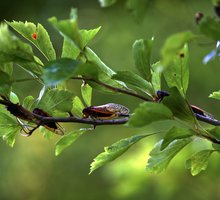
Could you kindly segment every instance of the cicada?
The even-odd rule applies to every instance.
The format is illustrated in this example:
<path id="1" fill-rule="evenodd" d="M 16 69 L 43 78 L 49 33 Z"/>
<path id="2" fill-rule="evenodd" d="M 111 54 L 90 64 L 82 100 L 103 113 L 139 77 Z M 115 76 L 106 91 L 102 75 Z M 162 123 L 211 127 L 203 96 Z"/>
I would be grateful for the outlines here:
<path id="1" fill-rule="evenodd" d="M 158 89 L 157 94 L 156 98 L 155 96 L 153 100 L 157 102 L 161 102 L 164 98 L 164 97 L 169 96 L 169 93 L 165 91 L 159 90 Z"/>
<path id="2" fill-rule="evenodd" d="M 106 104 L 98 106 L 92 106 L 84 108 L 82 112 L 83 112 L 84 119 L 89 117 L 99 119 L 109 119 L 121 117 L 128 117 L 129 115 L 129 109 L 124 106 L 123 106 L 119 104 L 111 103 L 107 103 L 109 104 Z"/>
<path id="3" fill-rule="evenodd" d="M 55 133 L 59 135 L 64 135 L 64 133 L 62 128 L 58 123 L 52 122 L 49 122 L 45 123 L 41 126 L 43 126 L 50 131 Z M 33 111 L 33 113 L 38 115 L 40 116 L 47 117 L 51 117 L 48 113 L 39 108 L 35 108 Z"/>
<path id="4" fill-rule="evenodd" d="M 196 106 L 192 105 L 191 104 L 191 108 L 194 113 L 197 114 L 201 115 L 210 119 L 214 119 L 214 116 L 207 112 Z"/>

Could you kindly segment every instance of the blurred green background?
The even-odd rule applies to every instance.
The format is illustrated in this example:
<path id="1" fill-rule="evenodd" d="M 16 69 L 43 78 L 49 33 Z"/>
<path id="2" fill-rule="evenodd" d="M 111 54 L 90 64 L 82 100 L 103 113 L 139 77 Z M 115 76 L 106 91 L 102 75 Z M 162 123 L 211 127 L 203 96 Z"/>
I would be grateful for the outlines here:
<path id="1" fill-rule="evenodd" d="M 145 172 L 145 167 L 148 154 L 154 143 L 159 138 L 153 137 L 142 141 L 133 147 L 124 155 L 107 166 L 95 171 L 92 175 L 88 175 L 89 165 L 97 154 L 103 151 L 103 146 L 107 146 L 122 138 L 137 134 L 145 133 L 154 128 L 133 129 L 121 126 L 98 127 L 95 131 L 84 135 L 73 145 L 56 158 L 54 154 L 54 144 L 59 138 L 55 134 L 51 140 L 46 140 L 39 132 L 27 138 L 18 135 L 15 146 L 12 150 L 1 140 L 0 145 L 0 199 L 24 199 L 28 200 L 47 199 L 62 199 L 67 200 L 71 199 L 82 200 L 86 199 L 93 200 L 101 199 L 110 200 L 143 200 L 194 199 L 204 200 L 211 199 L 220 199 L 220 177 L 219 172 L 220 158 L 217 154 L 212 156 L 207 170 L 196 177 L 192 177 L 189 171 L 184 168 L 185 160 L 189 157 L 189 152 L 193 152 L 207 145 L 204 141 L 198 139 L 196 144 L 189 147 L 173 160 L 166 171 L 158 175 L 150 175 Z M 142 23 L 137 23 L 131 13 L 124 8 L 125 1 L 120 1 L 115 5 L 109 8 L 101 8 L 97 0 L 65 0 L 61 1 L 47 0 L 24 0 L 22 1 L 0 1 L 0 15 L 1 21 L 5 19 L 9 21 L 14 20 L 41 22 L 48 30 L 59 55 L 61 51 L 62 38 L 55 32 L 46 19 L 54 15 L 60 19 L 69 17 L 69 12 L 72 6 L 78 8 L 79 18 L 79 24 L 81 28 L 94 28 L 101 25 L 102 29 L 94 40 L 89 45 L 109 67 L 115 70 L 134 70 L 131 47 L 135 39 L 155 37 L 152 62 L 156 62 L 160 57 L 160 49 L 167 37 L 171 34 L 186 30 L 197 31 L 193 16 L 198 10 L 206 15 L 214 15 L 213 8 L 210 1 L 204 0 L 165 0 L 151 0 Z M 202 63 L 202 59 L 215 45 L 205 38 L 202 41 L 190 44 L 190 81 L 188 93 L 188 97 L 191 103 L 201 107 L 213 114 L 220 119 L 219 105 L 217 101 L 207 98 L 210 93 L 219 89 L 219 61 L 214 61 L 205 66 Z M 131 97 L 110 95 L 94 92 L 93 97 L 93 104 L 97 105 L 110 102 L 121 103 L 133 110 L 141 101 Z M 22 100 L 27 95 L 37 96 L 41 87 L 33 82 L 14 84 L 14 90 Z M 15 76 L 22 78 L 27 76 L 19 69 L 15 69 Z M 79 83 L 71 82 L 70 86 L 78 93 Z M 75 124 L 64 128 L 70 130 L 80 126 Z"/>

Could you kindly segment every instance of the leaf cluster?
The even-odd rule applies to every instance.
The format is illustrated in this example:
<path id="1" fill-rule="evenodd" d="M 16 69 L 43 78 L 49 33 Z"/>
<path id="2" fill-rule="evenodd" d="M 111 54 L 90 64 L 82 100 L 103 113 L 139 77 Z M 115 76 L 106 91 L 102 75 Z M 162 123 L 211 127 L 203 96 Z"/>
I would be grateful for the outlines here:
<path id="1" fill-rule="evenodd" d="M 103 153 L 99 154 L 92 162 L 90 172 L 119 157 L 140 140 L 156 134 L 163 133 L 159 142 L 156 143 L 152 150 L 146 167 L 148 172 L 158 173 L 164 170 L 175 156 L 187 145 L 194 142 L 197 137 L 206 139 L 213 143 L 213 148 L 205 149 L 195 153 L 186 162 L 186 166 L 191 170 L 192 176 L 207 168 L 209 158 L 213 152 L 219 152 L 219 129 L 214 126 L 210 130 L 198 121 L 200 115 L 208 121 L 219 122 L 203 110 L 193 110 L 187 99 L 187 92 L 189 81 L 189 43 L 198 39 L 202 33 L 217 42 L 220 37 L 219 21 L 213 18 L 207 17 L 199 24 L 200 34 L 189 31 L 174 34 L 167 38 L 160 51 L 161 59 L 155 62 L 151 61 L 154 38 L 136 40 L 132 47 L 135 68 L 137 73 L 125 70 L 116 72 L 104 63 L 88 45 L 102 27 L 88 30 L 78 28 L 78 18 L 76 9 L 72 9 L 69 19 L 59 20 L 55 17 L 50 18 L 49 22 L 63 38 L 62 51 L 60 57 L 56 53 L 47 30 L 40 24 L 36 25 L 30 22 L 6 21 L 0 25 L 0 94 L 2 98 L 0 103 L 7 99 L 32 112 L 34 108 L 39 108 L 48 113 L 49 116 L 68 117 L 75 116 L 79 118 L 83 118 L 82 109 L 92 105 L 92 94 L 94 89 L 106 93 L 113 93 L 119 95 L 123 93 L 144 100 L 134 111 L 126 122 L 126 126 L 139 128 L 159 122 L 164 121 L 171 123 L 175 122 L 175 126 L 159 132 L 141 134 L 136 134 L 128 138 L 123 139 L 105 148 Z M 18 66 L 22 70 L 29 73 L 30 78 L 40 83 L 42 87 L 38 97 L 28 96 L 21 102 L 13 91 L 13 85 L 22 80 L 13 80 L 13 66 Z M 25 128 L 34 125 L 19 120 L 5 109 L 4 105 L 0 105 L 0 130 L 2 137 L 10 146 L 14 145 L 17 133 Z M 56 142 L 55 154 L 58 155 L 77 140 L 80 136 L 93 129 L 83 127 L 69 131 Z M 81 91 L 81 98 L 69 90 L 67 82 L 82 80 Z M 160 96 L 162 88 L 161 81 L 163 75 L 169 90 L 169 97 Z M 210 94 L 210 98 L 220 99 L 220 91 Z M 111 5 L 117 1 L 99 1 L 104 6 Z M 42 54 L 43 60 L 34 54 L 33 47 Z M 25 42 L 15 35 L 14 31 L 26 40 Z M 127 5 L 132 6 L 137 4 L 129 0 Z M 44 134 L 47 138 L 50 133 L 44 129 Z"/>

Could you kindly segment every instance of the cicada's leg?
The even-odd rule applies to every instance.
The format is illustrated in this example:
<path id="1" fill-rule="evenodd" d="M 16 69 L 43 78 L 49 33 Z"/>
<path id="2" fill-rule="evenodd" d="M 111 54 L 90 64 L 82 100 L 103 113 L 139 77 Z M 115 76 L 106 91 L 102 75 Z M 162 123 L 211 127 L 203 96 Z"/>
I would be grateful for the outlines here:
<path id="1" fill-rule="evenodd" d="M 40 125 L 38 125 L 35 127 L 25 124 L 19 119 L 17 118 L 18 123 L 20 124 L 22 128 L 21 127 L 20 133 L 21 135 L 27 137 L 31 135 Z"/>

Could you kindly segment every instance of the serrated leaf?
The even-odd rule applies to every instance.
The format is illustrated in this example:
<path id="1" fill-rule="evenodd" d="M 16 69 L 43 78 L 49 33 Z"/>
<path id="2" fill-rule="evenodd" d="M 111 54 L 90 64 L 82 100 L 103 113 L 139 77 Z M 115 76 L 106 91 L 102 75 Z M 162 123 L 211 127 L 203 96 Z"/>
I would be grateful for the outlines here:
<path id="1" fill-rule="evenodd" d="M 3 140 L 5 140 L 7 144 L 11 147 L 13 147 L 15 143 L 15 138 L 17 134 L 20 129 L 21 128 L 17 126 L 17 127 L 13 129 L 9 129 L 6 135 L 3 135 Z"/>
<path id="2" fill-rule="evenodd" d="M 135 109 L 133 114 L 131 116 L 127 124 L 130 126 L 135 127 L 141 127 L 149 124 L 156 121 L 162 120 L 171 119 L 173 115 L 171 111 L 167 107 L 163 105 L 158 103 L 149 102 L 145 102 L 143 103 L 142 103 Z"/>
<path id="3" fill-rule="evenodd" d="M 198 152 L 191 157 L 191 158 L 186 161 L 186 167 L 191 170 L 191 174 L 194 176 L 200 173 L 201 171 L 206 169 L 208 165 L 208 160 L 211 155 L 215 150 L 211 150 L 207 149 L 208 150 L 203 150 L 199 152 Z"/>
<path id="4" fill-rule="evenodd" d="M 79 31 L 78 26 L 77 17 L 72 17 L 74 18 L 64 20 L 60 20 L 58 21 L 56 17 L 51 17 L 53 18 L 49 18 L 48 20 L 59 32 L 64 38 L 68 40 L 72 40 L 76 46 L 77 47 L 80 49 L 83 49 L 82 42 L 82 38 Z"/>
<path id="5" fill-rule="evenodd" d="M 47 86 L 54 86 L 70 78 L 75 72 L 76 67 L 81 64 L 79 63 L 81 62 L 67 58 L 62 58 L 54 61 L 48 62 L 44 69 L 44 72 L 42 77 L 44 81 Z"/>
<path id="6" fill-rule="evenodd" d="M 177 139 L 181 139 L 190 137 L 194 135 L 194 134 L 193 130 L 184 128 L 176 127 L 174 127 L 170 129 L 166 134 L 163 139 L 161 146 L 161 150 L 163 150 L 172 142 Z"/>
<path id="7" fill-rule="evenodd" d="M 6 73 L 2 71 L 0 71 L 0 95 L 7 96 L 8 98 L 11 90 L 11 83 L 12 85 L 11 81 L 10 76 Z"/>
<path id="8" fill-rule="evenodd" d="M 37 106 L 47 112 L 50 113 L 54 111 L 68 112 L 71 111 L 72 107 L 72 105 L 73 93 L 72 93 L 68 91 L 55 89 L 51 89 L 46 91 L 43 96 L 39 102 Z"/>
<path id="9" fill-rule="evenodd" d="M 196 34 L 195 36 L 191 31 L 184 31 L 186 32 L 182 32 L 172 35 L 166 39 L 165 43 L 162 48 L 161 50 L 162 60 L 162 64 L 165 68 L 171 64 L 173 63 L 173 59 L 175 59 L 176 55 L 179 54 L 180 50 L 184 47 L 185 44 L 192 40 L 196 38 Z"/>
<path id="10" fill-rule="evenodd" d="M 85 47 L 96 35 L 99 31 L 101 27 L 101 26 L 99 27 L 94 29 L 86 30 L 84 29 L 79 31 L 80 34 L 82 39 L 81 38 L 82 42 L 82 47 Z"/>
<path id="11" fill-rule="evenodd" d="M 99 0 L 100 6 L 103 7 L 108 7 L 116 3 L 118 1 L 116 0 Z"/>
<path id="12" fill-rule="evenodd" d="M 151 69 L 150 60 L 151 52 L 153 44 L 153 42 L 154 38 L 152 38 L 147 40 L 141 39 L 135 41 L 132 48 L 133 48 L 133 55 L 135 63 L 135 65 L 139 72 L 145 80 L 151 81 Z"/>
<path id="13" fill-rule="evenodd" d="M 77 131 L 72 131 L 68 134 L 61 137 L 61 139 L 56 142 L 56 144 L 55 155 L 58 156 L 62 151 L 68 147 L 78 139 L 85 131 L 86 130 L 75 130 Z"/>
<path id="14" fill-rule="evenodd" d="M 72 105 L 73 103 L 72 110 L 72 111 L 74 114 L 75 115 L 78 117 L 82 117 L 83 116 L 82 111 L 84 108 L 85 107 L 81 100 L 78 96 L 75 96 L 73 99 Z"/>
<path id="15" fill-rule="evenodd" d="M 112 77 L 114 79 L 125 82 L 127 84 L 129 84 L 136 87 L 137 88 L 146 93 L 150 96 L 154 95 L 154 91 L 152 87 L 151 83 L 150 83 L 141 77 L 136 74 L 129 71 L 118 71 L 116 75 L 115 73 Z"/>
<path id="16" fill-rule="evenodd" d="M 114 160 L 120 156 L 124 153 L 133 145 L 137 142 L 146 137 L 150 135 L 137 135 L 127 138 L 125 138 L 115 143 L 110 146 L 104 148 L 104 152 L 103 152 L 94 158 L 94 160 L 91 164 L 90 170 L 89 174 L 90 174 L 95 170 L 101 167 L 109 162 Z"/>
<path id="17" fill-rule="evenodd" d="M 3 62 L 34 62 L 34 57 L 31 46 L 25 43 L 20 40 L 8 30 L 8 26 L 5 24 L 1 24 L 0 27 L 0 61 Z"/>
<path id="18" fill-rule="evenodd" d="M 64 40 L 62 49 L 62 53 L 61 57 L 64 58 L 69 58 L 74 60 L 79 56 L 80 52 L 79 48 L 75 46 L 75 45 L 71 40 L 67 40 L 65 37 Z"/>
<path id="19" fill-rule="evenodd" d="M 15 138 L 18 132 L 21 128 L 17 122 L 15 118 L 13 118 L 7 114 L 3 112 L 1 112 L 0 115 L 0 136 L 4 137 L 3 138 L 10 147 L 13 147 L 15 142 Z"/>
<path id="20" fill-rule="evenodd" d="M 220 24 L 218 20 L 214 18 L 209 17 L 205 17 L 200 21 L 199 26 L 199 28 L 200 32 L 207 36 L 207 37 L 212 38 L 212 39 L 217 41 L 220 40 Z"/>
<path id="21" fill-rule="evenodd" d="M 28 22 L 26 21 L 25 23 L 20 21 L 19 22 L 15 21 L 11 22 L 7 22 L 8 26 L 9 25 L 16 31 L 20 34 L 26 39 L 36 46 L 37 49 L 45 56 L 47 60 L 55 60 L 56 58 L 55 50 L 54 49 L 47 31 L 46 30 L 39 22 L 37 25 L 37 27 L 34 23 Z"/>
<path id="22" fill-rule="evenodd" d="M 187 102 L 180 93 L 177 88 L 173 87 L 175 88 L 171 88 L 169 92 L 170 94 L 171 95 L 163 100 L 163 104 L 164 104 L 173 112 L 174 116 L 182 120 L 186 120 L 190 122 L 193 122 L 194 120 L 194 116 L 192 112 L 189 107 L 188 103 Z"/>
<path id="23" fill-rule="evenodd" d="M 1 136 L 9 134 L 9 133 L 18 128 L 20 129 L 18 122 L 17 123 L 16 118 L 12 117 L 7 114 L 3 112 L 1 112 L 0 115 L 0 134 Z"/>
<path id="24" fill-rule="evenodd" d="M 163 73 L 166 81 L 169 87 L 177 87 L 180 92 L 184 95 L 185 95 L 188 87 L 189 77 L 188 59 L 189 55 L 188 50 L 188 46 L 186 43 L 183 48 L 179 50 L 178 54 L 175 55 L 177 56 L 173 56 L 172 64 L 171 62 L 166 68 Z"/>
<path id="25" fill-rule="evenodd" d="M 210 98 L 214 98 L 215 99 L 220 100 L 220 91 L 216 91 L 209 95 Z"/>
<path id="26" fill-rule="evenodd" d="M 83 83 L 81 86 L 81 93 L 84 101 L 86 105 L 87 106 L 91 106 L 92 94 L 92 87 L 90 87 L 87 83 Z"/>
<path id="27" fill-rule="evenodd" d="M 188 144 L 193 140 L 189 139 L 179 139 L 181 140 L 176 140 L 170 143 L 165 149 L 161 151 L 162 140 L 157 143 L 151 151 L 149 155 L 150 155 L 150 159 L 149 157 L 148 162 L 146 168 L 147 172 L 152 173 L 159 173 L 166 169 L 171 160 L 175 157 L 177 153 L 181 150 Z"/>

